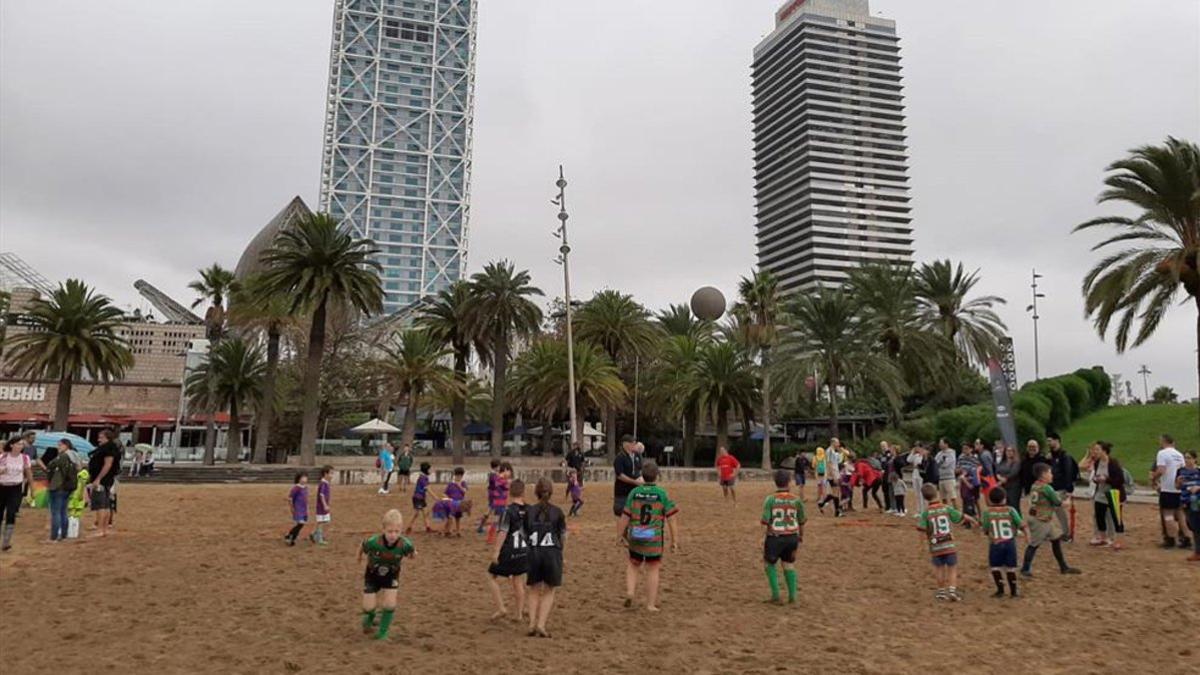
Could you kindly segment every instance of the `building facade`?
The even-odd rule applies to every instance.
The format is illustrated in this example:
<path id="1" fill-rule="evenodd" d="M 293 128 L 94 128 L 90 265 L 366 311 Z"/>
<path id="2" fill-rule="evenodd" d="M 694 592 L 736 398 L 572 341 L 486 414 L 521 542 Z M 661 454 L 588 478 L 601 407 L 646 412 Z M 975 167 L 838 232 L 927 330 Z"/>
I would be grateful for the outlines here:
<path id="1" fill-rule="evenodd" d="M 910 215 L 905 121 L 899 41 L 893 21 L 871 16 L 867 0 L 790 0 L 777 11 L 775 28 L 753 51 L 753 97 L 758 267 L 776 274 L 783 294 L 843 284 L 849 271 L 869 260 L 911 264 L 913 240 Z"/>
<path id="2" fill-rule="evenodd" d="M 386 313 L 394 312 L 460 279 L 465 271 L 469 217 L 476 21 L 476 0 L 337 0 L 335 5 L 321 187 L 320 208 L 345 222 L 356 236 L 372 239 L 380 250 Z"/>

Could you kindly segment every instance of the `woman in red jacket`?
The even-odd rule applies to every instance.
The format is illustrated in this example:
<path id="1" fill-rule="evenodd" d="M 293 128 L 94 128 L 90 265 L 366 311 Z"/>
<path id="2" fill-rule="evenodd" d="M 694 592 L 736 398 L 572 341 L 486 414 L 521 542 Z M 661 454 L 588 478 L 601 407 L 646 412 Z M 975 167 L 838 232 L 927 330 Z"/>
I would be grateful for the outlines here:
<path id="1" fill-rule="evenodd" d="M 879 494 L 883 484 L 883 474 L 872 467 L 866 459 L 858 459 L 855 464 L 854 475 L 851 480 L 851 485 L 862 485 L 862 502 L 864 510 L 868 506 L 867 497 L 869 492 L 877 505 L 881 513 L 885 509 Z"/>

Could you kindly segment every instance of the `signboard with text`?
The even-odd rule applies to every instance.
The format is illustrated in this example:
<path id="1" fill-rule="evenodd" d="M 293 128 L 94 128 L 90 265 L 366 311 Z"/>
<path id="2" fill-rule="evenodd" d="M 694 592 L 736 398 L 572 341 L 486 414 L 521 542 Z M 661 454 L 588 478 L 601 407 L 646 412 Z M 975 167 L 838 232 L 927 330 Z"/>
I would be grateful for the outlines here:
<path id="1" fill-rule="evenodd" d="M 46 390 L 45 386 L 39 385 L 0 385 L 0 401 L 44 401 L 46 397 Z"/>

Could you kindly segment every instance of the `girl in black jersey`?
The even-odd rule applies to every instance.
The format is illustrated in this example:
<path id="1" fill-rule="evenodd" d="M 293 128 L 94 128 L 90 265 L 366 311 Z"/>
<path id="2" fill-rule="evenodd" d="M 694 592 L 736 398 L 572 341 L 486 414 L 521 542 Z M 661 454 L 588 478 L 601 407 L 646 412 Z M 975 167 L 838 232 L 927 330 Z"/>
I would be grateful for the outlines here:
<path id="1" fill-rule="evenodd" d="M 550 479 L 543 477 L 536 482 L 535 492 L 538 502 L 527 509 L 525 529 L 529 547 L 527 582 L 530 592 L 528 600 L 530 621 L 528 636 L 549 638 L 546 623 L 554 602 L 555 590 L 562 584 L 563 564 L 562 553 L 566 530 L 566 520 L 562 511 L 550 502 L 553 491 L 553 484 Z"/>

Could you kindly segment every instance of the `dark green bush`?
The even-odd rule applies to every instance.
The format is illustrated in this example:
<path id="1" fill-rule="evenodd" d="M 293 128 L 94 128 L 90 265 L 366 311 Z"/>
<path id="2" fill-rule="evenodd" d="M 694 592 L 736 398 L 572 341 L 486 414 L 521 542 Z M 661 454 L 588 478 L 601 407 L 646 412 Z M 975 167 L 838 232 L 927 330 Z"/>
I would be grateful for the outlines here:
<path id="1" fill-rule="evenodd" d="M 1019 450 L 1028 439 L 1034 439 L 1044 446 L 1046 430 L 1040 423 L 1027 413 L 1017 410 L 1014 414 L 1014 421 L 1016 429 Z M 981 421 L 980 425 L 974 430 L 974 437 L 980 438 L 987 446 L 1002 438 L 999 427 L 993 415 L 990 419 Z"/>
<path id="2" fill-rule="evenodd" d="M 1052 407 L 1051 401 L 1044 394 L 1031 390 L 1026 390 L 1015 393 L 1012 404 L 1013 410 L 1025 413 L 1044 427 L 1050 419 Z"/>
<path id="3" fill-rule="evenodd" d="M 1052 379 L 1062 387 L 1070 403 L 1072 420 L 1080 419 L 1093 410 L 1091 388 L 1087 380 L 1076 375 L 1064 375 Z"/>
<path id="4" fill-rule="evenodd" d="M 1064 390 L 1063 385 L 1053 380 L 1039 380 L 1025 385 L 1021 391 L 1032 391 L 1041 394 L 1051 401 L 1052 407 L 1050 416 L 1045 426 L 1046 431 L 1058 431 L 1066 429 L 1072 421 L 1070 401 Z"/>
<path id="5" fill-rule="evenodd" d="M 1111 395 L 1111 380 L 1102 367 L 1096 366 L 1091 368 L 1082 368 L 1072 373 L 1088 382 L 1091 392 L 1093 409 L 1098 409 L 1108 405 Z"/>
<path id="6" fill-rule="evenodd" d="M 934 418 L 934 438 L 926 440 L 935 441 L 944 437 L 951 445 L 956 446 L 965 441 L 972 441 L 974 437 L 974 430 L 980 426 L 983 420 L 993 415 L 992 407 L 985 405 L 975 405 L 956 408 L 940 412 Z"/>
<path id="7" fill-rule="evenodd" d="M 919 441 L 932 442 L 936 433 L 934 423 L 934 415 L 926 415 L 901 422 L 899 430 L 901 434 L 907 438 L 910 444 Z"/>

